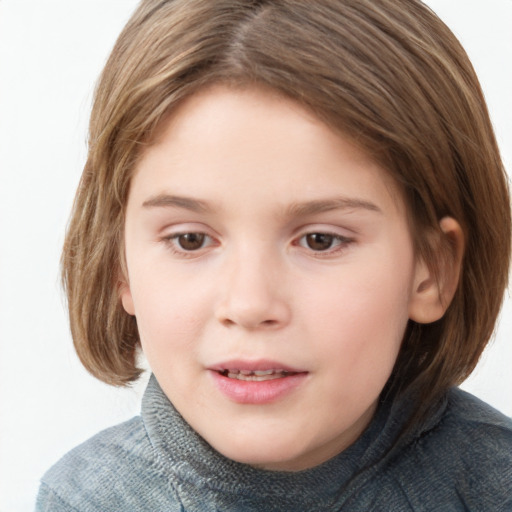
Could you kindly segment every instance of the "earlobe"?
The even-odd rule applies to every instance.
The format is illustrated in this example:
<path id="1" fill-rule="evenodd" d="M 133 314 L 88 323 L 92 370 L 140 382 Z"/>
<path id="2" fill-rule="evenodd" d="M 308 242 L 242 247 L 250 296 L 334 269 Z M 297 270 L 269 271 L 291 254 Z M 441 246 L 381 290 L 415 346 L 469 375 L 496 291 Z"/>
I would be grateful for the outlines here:
<path id="1" fill-rule="evenodd" d="M 128 284 L 122 281 L 119 286 L 119 294 L 124 310 L 130 315 L 134 316 L 135 312 L 132 295 Z"/>
<path id="2" fill-rule="evenodd" d="M 432 245 L 433 256 L 437 260 L 429 265 L 422 259 L 418 260 L 416 266 L 411 299 L 409 305 L 409 318 L 419 323 L 430 323 L 442 318 L 451 302 L 456 291 L 460 275 L 464 250 L 464 236 L 460 224 L 454 219 L 450 217 L 444 217 L 439 224 L 441 232 L 438 239 Z M 432 271 L 435 267 L 436 272 Z"/>

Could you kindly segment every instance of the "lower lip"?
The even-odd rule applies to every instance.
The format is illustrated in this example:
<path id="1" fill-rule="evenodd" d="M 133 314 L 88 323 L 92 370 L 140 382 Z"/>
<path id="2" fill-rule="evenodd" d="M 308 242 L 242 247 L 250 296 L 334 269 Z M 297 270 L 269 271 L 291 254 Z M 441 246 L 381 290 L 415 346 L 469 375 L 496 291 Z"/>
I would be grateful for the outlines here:
<path id="1" fill-rule="evenodd" d="M 276 379 L 272 379 L 263 381 L 245 381 L 226 377 L 215 371 L 211 371 L 212 376 L 218 389 L 231 400 L 237 403 L 244 404 L 265 404 L 274 402 L 289 394 L 304 382 L 308 374 L 306 373 L 299 373 Z"/>

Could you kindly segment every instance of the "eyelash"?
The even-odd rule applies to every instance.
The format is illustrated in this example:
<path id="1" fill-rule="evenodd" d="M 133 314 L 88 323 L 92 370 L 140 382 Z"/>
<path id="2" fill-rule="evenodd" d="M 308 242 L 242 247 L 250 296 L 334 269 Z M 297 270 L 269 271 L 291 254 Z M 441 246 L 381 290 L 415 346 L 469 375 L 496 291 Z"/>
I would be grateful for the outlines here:
<path id="1" fill-rule="evenodd" d="M 328 257 L 339 253 L 347 249 L 347 248 L 355 239 L 347 237 L 338 234 L 320 231 L 313 231 L 304 234 L 297 239 L 296 245 L 310 250 L 315 257 Z M 316 250 L 301 244 L 301 241 L 306 239 L 312 236 L 330 237 L 331 246 L 324 250 Z M 333 248 L 332 243 L 336 243 Z"/>
<path id="2" fill-rule="evenodd" d="M 310 251 L 313 256 L 319 258 L 331 256 L 343 251 L 355 240 L 338 234 L 321 231 L 313 231 L 302 234 L 299 238 L 296 238 L 293 245 L 301 247 Z M 177 233 L 167 236 L 162 239 L 174 254 L 186 258 L 191 258 L 199 256 L 201 249 L 214 245 L 216 245 L 213 238 L 204 232 L 195 232 L 191 231 Z M 331 246 L 323 250 L 315 250 L 307 246 L 307 237 L 314 236 L 329 237 Z M 196 249 L 187 249 L 179 245 L 179 238 L 190 235 L 204 237 L 201 242 L 201 246 Z M 300 242 L 306 240 L 305 244 Z M 331 245 L 334 243 L 334 247 Z"/>
<path id="3" fill-rule="evenodd" d="M 183 232 L 177 233 L 167 236 L 162 239 L 171 250 L 175 254 L 185 258 L 190 257 L 196 257 L 201 250 L 208 246 L 212 245 L 213 238 L 205 233 L 201 232 L 195 232 L 191 231 L 189 232 Z M 200 236 L 204 237 L 204 240 L 210 240 L 210 242 L 205 247 L 204 241 L 199 248 L 195 249 L 186 249 L 182 247 L 179 247 L 179 238 L 188 235 Z"/>

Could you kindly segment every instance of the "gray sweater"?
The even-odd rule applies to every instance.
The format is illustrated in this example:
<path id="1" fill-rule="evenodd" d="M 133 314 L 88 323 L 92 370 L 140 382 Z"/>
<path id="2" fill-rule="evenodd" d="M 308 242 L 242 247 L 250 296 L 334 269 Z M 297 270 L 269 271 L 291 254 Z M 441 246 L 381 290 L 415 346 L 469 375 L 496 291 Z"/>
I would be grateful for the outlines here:
<path id="1" fill-rule="evenodd" d="M 450 511 L 512 512 L 512 421 L 476 398 L 458 389 L 452 389 L 427 421 L 395 443 L 397 435 L 409 415 L 407 401 L 382 402 L 373 421 L 356 443 L 334 458 L 317 467 L 296 473 L 265 471 L 229 460 L 214 450 L 192 430 L 173 407 L 152 376 L 143 399 L 141 416 L 102 432 L 67 454 L 43 476 L 36 507 L 36 512 L 127 512 L 144 511 L 159 512 L 256 511 L 260 512 L 341 511 L 353 512 Z"/>

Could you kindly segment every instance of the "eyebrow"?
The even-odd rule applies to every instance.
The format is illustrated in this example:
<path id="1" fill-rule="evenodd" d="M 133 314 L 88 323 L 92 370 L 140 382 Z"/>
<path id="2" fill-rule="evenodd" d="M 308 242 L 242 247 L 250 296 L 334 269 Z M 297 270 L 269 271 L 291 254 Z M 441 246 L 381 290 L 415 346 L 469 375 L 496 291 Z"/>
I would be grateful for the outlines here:
<path id="1" fill-rule="evenodd" d="M 306 216 L 334 210 L 345 210 L 362 209 L 378 213 L 382 213 L 382 210 L 375 204 L 369 201 L 357 198 L 339 197 L 323 200 L 316 200 L 293 204 L 286 209 L 286 215 L 292 217 L 299 216 Z"/>
<path id="2" fill-rule="evenodd" d="M 333 210 L 345 210 L 362 209 L 382 214 L 382 210 L 375 204 L 369 201 L 357 198 L 339 197 L 330 199 L 314 200 L 310 201 L 295 203 L 288 206 L 285 211 L 285 216 L 290 217 L 298 217 L 312 215 Z M 160 194 L 150 198 L 143 203 L 143 208 L 153 208 L 157 207 L 170 208 L 179 208 L 184 209 L 198 213 L 207 213 L 212 211 L 212 207 L 205 201 L 184 196 L 180 196 L 165 194 Z"/>
<path id="3" fill-rule="evenodd" d="M 164 207 L 167 208 L 180 208 L 199 213 L 209 212 L 212 208 L 204 201 L 188 197 L 164 194 L 161 194 L 150 198 L 143 203 L 144 208 Z"/>

